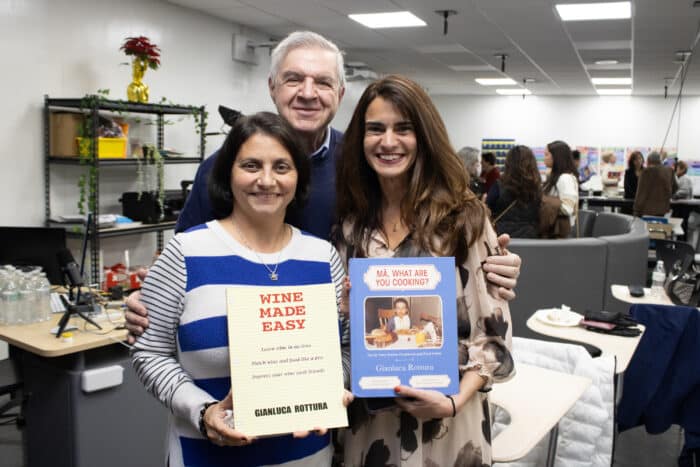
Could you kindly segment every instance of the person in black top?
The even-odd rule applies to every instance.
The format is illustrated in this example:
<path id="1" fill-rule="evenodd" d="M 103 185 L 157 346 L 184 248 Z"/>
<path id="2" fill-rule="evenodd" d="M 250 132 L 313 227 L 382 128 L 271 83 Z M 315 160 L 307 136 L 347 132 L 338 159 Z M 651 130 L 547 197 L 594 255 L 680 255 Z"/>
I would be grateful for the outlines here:
<path id="1" fill-rule="evenodd" d="M 532 151 L 529 147 L 520 145 L 514 147 L 508 152 L 505 162 L 504 173 L 501 178 L 493 185 L 488 194 L 486 202 L 492 212 L 492 217 L 495 221 L 496 230 L 498 234 L 507 233 L 514 238 L 538 238 L 539 211 L 542 191 L 541 181 L 536 160 Z"/>
<path id="2" fill-rule="evenodd" d="M 630 154 L 628 162 L 628 167 L 625 172 L 624 179 L 624 197 L 627 199 L 634 199 L 636 194 L 639 176 L 640 176 L 643 169 L 644 159 L 640 151 L 635 151 Z"/>
<path id="3" fill-rule="evenodd" d="M 643 169 L 644 162 L 644 158 L 640 151 L 633 151 L 630 155 L 628 161 L 628 167 L 625 171 L 624 176 L 624 199 L 634 199 L 636 195 L 639 178 Z M 623 206 L 621 212 L 631 215 L 633 211 L 631 207 Z"/>

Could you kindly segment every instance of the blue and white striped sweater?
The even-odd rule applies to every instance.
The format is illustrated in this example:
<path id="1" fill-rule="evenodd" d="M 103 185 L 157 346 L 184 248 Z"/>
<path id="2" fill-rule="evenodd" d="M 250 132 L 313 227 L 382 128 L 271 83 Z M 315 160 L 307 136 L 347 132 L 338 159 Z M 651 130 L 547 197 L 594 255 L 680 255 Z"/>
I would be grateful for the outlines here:
<path id="1" fill-rule="evenodd" d="M 236 242 L 216 220 L 177 235 L 167 246 L 149 273 L 142 292 L 142 300 L 149 310 L 150 326 L 137 343 L 133 358 L 137 373 L 147 388 L 173 412 L 174 417 L 170 427 L 169 455 L 170 465 L 245 466 L 279 465 L 329 465 L 330 448 L 328 436 L 294 440 L 289 436 L 261 439 L 249 446 L 237 448 L 223 448 L 215 446 L 201 436 L 197 429 L 200 408 L 205 402 L 223 399 L 230 389 L 225 289 L 232 285 L 303 285 L 333 282 L 340 298 L 344 270 L 336 250 L 327 242 L 294 229 L 291 242 L 279 253 L 258 255 Z M 271 281 L 267 270 L 261 260 L 269 265 L 279 263 L 277 281 Z M 347 327 L 342 319 L 343 339 L 347 343 Z"/>

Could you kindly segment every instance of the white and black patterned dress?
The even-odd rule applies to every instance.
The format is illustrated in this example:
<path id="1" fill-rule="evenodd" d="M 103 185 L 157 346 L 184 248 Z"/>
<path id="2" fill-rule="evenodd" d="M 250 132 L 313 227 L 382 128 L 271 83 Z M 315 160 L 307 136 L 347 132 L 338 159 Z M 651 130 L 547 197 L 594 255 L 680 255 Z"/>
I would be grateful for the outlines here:
<path id="1" fill-rule="evenodd" d="M 487 221 L 482 236 L 470 247 L 467 262 L 457 268 L 457 301 L 460 372 L 474 371 L 488 379 L 484 389 L 471 397 L 454 418 L 422 421 L 398 409 L 369 414 L 360 398 L 349 407 L 350 427 L 344 431 L 344 467 L 482 467 L 491 465 L 491 421 L 488 402 L 488 389 L 493 381 L 509 378 L 515 371 L 510 351 L 512 333 L 508 304 L 497 295 L 496 287 L 487 282 L 481 266 L 486 257 L 498 251 L 496 235 Z M 433 256 L 416 248 L 409 235 L 395 250 L 389 250 L 380 232 L 372 232 L 368 253 L 368 257 L 394 257 Z M 354 249 L 340 241 L 335 243 L 345 260 L 354 255 Z M 350 226 L 346 223 L 342 229 L 347 239 Z"/>

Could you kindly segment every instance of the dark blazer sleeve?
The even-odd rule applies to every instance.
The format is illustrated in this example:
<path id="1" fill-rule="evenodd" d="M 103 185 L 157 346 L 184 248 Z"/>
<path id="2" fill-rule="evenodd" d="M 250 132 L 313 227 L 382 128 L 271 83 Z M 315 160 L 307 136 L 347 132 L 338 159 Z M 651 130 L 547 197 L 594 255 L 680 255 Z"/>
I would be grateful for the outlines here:
<path id="1" fill-rule="evenodd" d="M 497 180 L 491 187 L 487 195 L 486 202 L 489 208 L 493 211 L 496 203 L 500 196 L 500 184 Z"/>
<path id="2" fill-rule="evenodd" d="M 176 233 L 184 231 L 194 226 L 213 220 L 214 216 L 209 199 L 207 183 L 209 175 L 214 165 L 215 160 L 218 154 L 218 150 L 201 163 L 196 173 L 190 193 L 178 218 L 175 229 Z"/>

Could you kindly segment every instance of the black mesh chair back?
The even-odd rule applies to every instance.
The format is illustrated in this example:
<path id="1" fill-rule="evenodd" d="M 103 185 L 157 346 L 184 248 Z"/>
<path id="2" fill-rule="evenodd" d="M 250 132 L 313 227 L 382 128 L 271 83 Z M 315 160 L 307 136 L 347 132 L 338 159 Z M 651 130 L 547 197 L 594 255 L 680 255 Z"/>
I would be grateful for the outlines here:
<path id="1" fill-rule="evenodd" d="M 693 247 L 687 243 L 678 241 L 657 239 L 655 242 L 656 256 L 657 260 L 662 260 L 667 273 L 671 272 L 676 264 L 680 267 L 680 271 L 687 271 L 693 263 L 695 252 Z"/>

